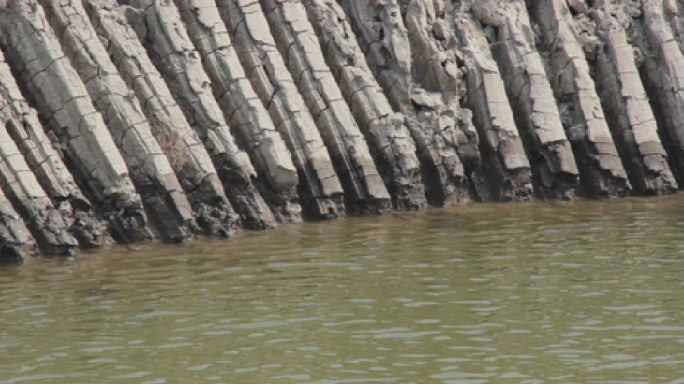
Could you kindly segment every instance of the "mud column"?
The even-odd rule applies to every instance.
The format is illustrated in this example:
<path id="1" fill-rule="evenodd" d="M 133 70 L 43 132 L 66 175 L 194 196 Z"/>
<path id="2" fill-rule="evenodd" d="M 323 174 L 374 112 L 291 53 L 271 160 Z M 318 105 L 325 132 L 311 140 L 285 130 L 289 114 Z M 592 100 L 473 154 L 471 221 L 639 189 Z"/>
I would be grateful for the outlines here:
<path id="1" fill-rule="evenodd" d="M 472 2 L 471 11 L 480 22 L 489 41 L 493 56 L 497 63 L 505 84 L 507 94 L 516 118 L 516 122 L 532 166 L 534 186 L 538 195 L 543 198 L 573 198 L 579 185 L 579 174 L 570 143 L 565 134 L 551 86 L 547 78 L 542 58 L 536 48 L 534 38 L 525 4 L 522 0 L 488 0 Z"/>
<path id="2" fill-rule="evenodd" d="M 187 120 L 200 137 L 211 156 L 232 205 L 243 218 L 244 227 L 252 229 L 262 229 L 275 227 L 275 218 L 253 181 L 268 189 L 272 188 L 264 178 L 259 178 L 248 155 L 239 148 L 214 97 L 211 82 L 203 68 L 201 56 L 195 49 L 180 18 L 178 11 L 171 0 L 151 3 L 144 0 L 138 0 L 136 9 L 130 7 L 125 11 L 129 21 L 141 40 L 152 60 L 165 78 L 174 97 L 184 111 Z M 289 174 L 288 169 L 283 169 L 284 173 Z"/>
<path id="3" fill-rule="evenodd" d="M 637 55 L 641 52 L 630 43 L 625 28 L 630 28 L 632 18 L 629 13 L 623 12 L 606 3 L 602 9 L 593 9 L 591 22 L 597 29 L 596 36 L 605 47 L 596 51 L 595 78 L 598 92 L 620 156 L 636 193 L 643 195 L 657 195 L 675 192 L 677 184 L 668 164 L 668 157 L 659 137 L 657 122 L 639 74 L 637 63 L 641 64 L 644 59 Z"/>
<path id="4" fill-rule="evenodd" d="M 14 209 L 4 193 L 0 189 L 0 264 L 20 263 L 32 257 L 37 255 L 38 251 L 34 240 L 25 224 L 19 215 Z"/>
<path id="5" fill-rule="evenodd" d="M 67 5 L 58 0 L 39 0 L 44 6 L 48 18 L 61 41 L 65 51 L 82 80 L 95 104 L 96 109 L 101 112 L 107 126 L 128 167 L 131 177 L 147 208 L 155 230 L 159 231 L 159 237 L 172 242 L 181 242 L 189 238 L 197 230 L 190 205 L 164 153 L 155 139 L 137 98 L 133 95 L 113 64 L 106 50 L 100 41 L 80 2 L 72 2 Z"/>
<path id="6" fill-rule="evenodd" d="M 403 114 L 394 112 L 367 64 L 365 59 L 342 9 L 336 2 L 323 0 L 307 0 L 303 2 L 318 39 L 327 64 L 369 146 L 370 152 L 393 199 L 393 206 L 398 209 L 419 209 L 426 205 L 425 190 L 421 176 L 420 163 L 417 156 L 415 143 L 410 134 Z"/>
<path id="7" fill-rule="evenodd" d="M 540 27 L 543 38 L 541 46 L 546 52 L 550 52 L 547 62 L 549 66 L 549 77 L 554 90 L 564 127 L 571 142 L 580 172 L 580 177 L 584 192 L 590 197 L 616 197 L 628 195 L 632 189 L 606 122 L 585 55 L 585 51 L 594 56 L 596 45 L 586 41 L 583 49 L 575 35 L 573 18 L 565 0 L 550 0 L 534 3 L 531 10 L 534 19 Z"/>
<path id="8" fill-rule="evenodd" d="M 402 19 L 400 7 L 395 0 L 383 1 L 360 0 L 360 1 L 339 2 L 348 16 L 361 49 L 365 54 L 369 66 L 388 98 L 394 110 L 402 112 L 407 118 L 407 125 L 416 144 L 418 157 L 421 163 L 428 202 L 434 205 L 440 205 L 469 200 L 469 185 L 466 167 L 472 170 L 479 165 L 479 155 L 476 144 L 461 148 L 461 144 L 477 143 L 477 132 L 470 122 L 471 116 L 464 110 L 457 114 L 453 111 L 459 111 L 458 105 L 445 104 L 441 94 L 427 91 L 412 81 L 411 46 L 408 33 Z M 467 148 L 474 149 L 475 153 L 462 151 Z M 464 165 L 461 155 L 465 155 L 465 159 L 469 164 Z"/>
<path id="9" fill-rule="evenodd" d="M 244 11 L 239 13 L 247 21 L 245 25 L 255 27 L 260 24 L 269 25 L 277 47 L 285 62 L 317 125 L 323 139 L 337 167 L 337 171 L 346 190 L 347 209 L 354 213 L 382 213 L 390 209 L 390 196 L 369 152 L 367 144 L 342 96 L 338 86 L 328 68 L 320 51 L 318 41 L 307 19 L 306 11 L 301 3 L 286 1 L 278 3 L 267 1 L 262 2 L 264 15 L 258 5 L 250 6 L 239 0 Z"/>
<path id="10" fill-rule="evenodd" d="M 147 220 L 140 197 L 136 192 L 123 159 L 119 153 L 105 125 L 101 115 L 96 111 L 85 87 L 63 51 L 57 38 L 48 23 L 41 6 L 32 0 L 14 2 L 0 10 L 0 43 L 6 48 L 8 61 L 33 97 L 48 122 L 52 134 L 61 145 L 66 156 L 77 172 L 78 177 L 87 188 L 101 215 L 108 220 L 117 240 L 125 243 L 151 239 L 147 226 Z"/>
<path id="11" fill-rule="evenodd" d="M 672 0 L 643 0 L 641 20 L 635 22 L 635 42 L 643 53 L 644 64 L 642 70 L 642 77 L 647 87 L 647 91 L 655 106 L 655 110 L 662 124 L 660 131 L 661 139 L 670 157 L 671 164 L 679 185 L 684 185 L 684 53 L 680 44 L 678 44 L 673 26 L 676 17 L 680 17 L 677 7 Z"/>
<path id="12" fill-rule="evenodd" d="M 145 8 L 146 17 L 153 36 L 175 39 L 173 47 L 176 53 L 195 55 L 199 57 L 197 70 L 209 79 L 207 91 L 215 91 L 212 98 L 215 104 L 219 106 L 230 132 L 237 140 L 238 148 L 248 154 L 257 174 L 255 184 L 279 221 L 287 222 L 300 221 L 300 208 L 296 191 L 297 175 L 288 150 L 263 108 L 257 109 L 252 108 L 258 100 L 250 89 L 240 88 L 230 97 L 236 103 L 228 102 L 229 98 L 223 97 L 227 91 L 226 84 L 231 72 L 225 72 L 228 65 L 216 66 L 216 59 L 223 56 L 215 49 L 220 47 L 202 39 L 202 29 L 187 30 L 178 10 L 172 1 L 163 1 L 145 0 L 138 5 Z M 203 36 L 219 40 L 221 36 L 220 32 L 217 36 L 207 34 Z M 246 80 L 236 85 L 250 87 Z M 193 46 L 193 40 L 200 43 L 199 48 Z M 177 49 L 181 47 L 188 50 L 184 52 Z M 206 64 L 207 72 L 203 69 L 202 64 Z M 188 2 L 183 2 L 183 6 L 188 6 Z M 189 36 L 194 33 L 194 39 Z"/>
<path id="13" fill-rule="evenodd" d="M 306 215 L 316 218 L 332 218 L 345 213 L 340 205 L 342 189 L 332 167 L 332 163 L 314 126 L 292 126 L 290 115 L 296 113 L 289 106 L 295 103 L 296 95 L 288 91 L 294 89 L 284 65 L 277 65 L 276 57 L 263 60 L 264 63 L 273 63 L 267 71 L 264 66 L 251 71 L 251 82 L 247 77 L 226 27 L 213 0 L 175 1 L 187 26 L 190 37 L 203 57 L 204 66 L 212 81 L 219 103 L 227 116 L 233 116 L 228 123 L 252 136 L 261 136 L 261 142 L 287 143 L 287 148 L 281 148 L 284 155 L 291 155 L 299 176 L 299 193 Z M 267 146 L 263 145 L 261 151 L 269 150 Z M 244 56 L 243 61 L 250 59 Z M 299 219 L 293 215 L 291 219 Z"/>
<path id="14" fill-rule="evenodd" d="M 489 172 L 484 170 L 481 165 L 491 166 L 492 159 L 483 159 L 479 149 L 483 146 L 482 140 L 488 140 L 479 134 L 471 135 L 467 133 L 474 131 L 472 111 L 463 107 L 468 88 L 466 76 L 468 71 L 464 64 L 463 56 L 458 47 L 454 28 L 457 15 L 452 2 L 439 0 L 399 0 L 411 47 L 411 68 L 414 90 L 418 87 L 441 97 L 441 104 L 445 107 L 440 116 L 448 130 L 452 130 L 458 139 L 457 151 L 465 167 L 475 193 L 480 200 L 493 200 L 528 199 L 532 191 L 527 181 L 519 185 L 486 180 Z"/>
<path id="15" fill-rule="evenodd" d="M 473 111 L 473 121 L 478 130 L 480 141 L 480 151 L 482 155 L 482 165 L 472 179 L 473 185 L 481 199 L 487 201 L 525 200 L 531 198 L 533 194 L 531 167 L 515 122 L 514 115 L 506 95 L 506 89 L 499 70 L 491 54 L 489 43 L 479 23 L 468 13 L 458 11 L 455 15 L 455 34 L 453 38 L 463 56 L 468 92 L 463 103 Z"/>
<path id="16" fill-rule="evenodd" d="M 110 243 L 111 239 L 105 228 L 96 217 L 91 203 L 83 194 L 47 136 L 35 110 L 29 106 L 21 92 L 5 60 L 4 55 L 0 51 L 0 103 L 7 102 L 2 113 L 6 118 L 4 122 L 10 137 L 14 141 L 40 185 L 52 202 L 53 206 L 61 212 L 69 224 L 69 232 L 77 238 L 82 248 L 92 248 L 101 247 Z"/>
<path id="17" fill-rule="evenodd" d="M 0 185 L 10 199 L 17 210 L 26 219 L 29 227 L 43 252 L 49 255 L 71 255 L 76 253 L 78 245 L 77 241 L 68 231 L 70 224 L 70 218 L 54 207 L 51 201 L 39 184 L 16 145 L 8 133 L 4 123 L 8 118 L 9 105 L 0 97 Z"/>
<path id="18" fill-rule="evenodd" d="M 118 6 L 115 0 L 107 1 L 92 0 L 85 5 L 97 34 L 108 43 L 106 47 L 109 54 L 122 77 L 139 101 L 155 137 L 175 172 L 190 203 L 197 222 L 206 234 L 227 237 L 240 228 L 241 223 L 229 202 L 210 157 L 195 131 L 189 125 L 182 111 L 174 99 L 165 81 L 154 66 L 137 36 L 128 23 L 124 13 L 126 8 Z"/>

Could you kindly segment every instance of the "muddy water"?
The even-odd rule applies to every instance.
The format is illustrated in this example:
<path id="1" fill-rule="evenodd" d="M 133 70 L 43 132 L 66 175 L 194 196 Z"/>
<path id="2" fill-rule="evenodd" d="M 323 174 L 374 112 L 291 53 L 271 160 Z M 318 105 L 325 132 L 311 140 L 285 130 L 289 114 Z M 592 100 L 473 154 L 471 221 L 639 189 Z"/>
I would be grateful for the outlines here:
<path id="1" fill-rule="evenodd" d="M 683 279 L 684 275 L 684 222 L 683 195 L 664 198 L 562 203 L 476 204 L 463 207 L 285 226 L 265 233 L 245 233 L 229 241 L 204 240 L 177 247 L 152 245 L 82 256 L 71 263 L 40 259 L 25 266 L 0 269 L 0 384 L 19 383 L 285 383 L 460 383 L 684 383 Z"/>

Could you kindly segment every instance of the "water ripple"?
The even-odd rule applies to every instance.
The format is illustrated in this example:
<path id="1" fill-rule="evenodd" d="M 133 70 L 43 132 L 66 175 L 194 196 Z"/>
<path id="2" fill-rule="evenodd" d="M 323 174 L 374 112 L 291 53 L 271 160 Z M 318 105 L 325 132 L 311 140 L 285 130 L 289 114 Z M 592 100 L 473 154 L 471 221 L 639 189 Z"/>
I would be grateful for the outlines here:
<path id="1" fill-rule="evenodd" d="M 246 232 L 229 241 L 205 240 L 177 246 L 143 245 L 132 250 L 115 247 L 109 252 L 86 255 L 67 265 L 48 259 L 0 271 L 0 384 L 29 382 L 76 384 L 104 382 L 164 384 L 188 382 L 314 384 L 353 383 L 542 383 L 553 382 L 598 384 L 652 382 L 680 384 L 684 340 L 682 286 L 684 250 L 680 237 L 684 227 L 680 196 L 666 198 L 589 202 L 470 205 L 422 212 L 289 225 L 262 233 Z"/>

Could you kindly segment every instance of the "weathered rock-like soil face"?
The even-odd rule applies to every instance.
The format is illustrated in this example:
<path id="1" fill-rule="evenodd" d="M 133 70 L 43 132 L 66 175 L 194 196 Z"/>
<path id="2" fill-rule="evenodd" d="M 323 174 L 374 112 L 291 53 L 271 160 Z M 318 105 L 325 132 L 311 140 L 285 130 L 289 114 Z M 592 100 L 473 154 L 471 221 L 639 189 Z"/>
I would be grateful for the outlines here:
<path id="1" fill-rule="evenodd" d="M 80 249 L 147 240 L 186 241 L 198 233 L 226 237 L 243 228 L 265 229 L 304 218 L 330 219 L 350 214 L 411 210 L 470 201 L 509 201 L 539 199 L 605 198 L 674 193 L 684 181 L 684 2 L 675 0 L 357 0 L 1 0 L 0 11 L 0 262 L 17 262 L 38 254 L 71 255 Z"/>

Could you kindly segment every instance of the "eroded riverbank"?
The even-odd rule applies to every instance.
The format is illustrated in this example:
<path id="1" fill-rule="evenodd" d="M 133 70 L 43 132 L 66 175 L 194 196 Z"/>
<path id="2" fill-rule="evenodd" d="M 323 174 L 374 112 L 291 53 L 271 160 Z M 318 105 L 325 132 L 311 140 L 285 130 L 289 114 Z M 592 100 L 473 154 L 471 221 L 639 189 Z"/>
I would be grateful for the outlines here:
<path id="1" fill-rule="evenodd" d="M 39 255 L 67 255 L 113 243 L 138 244 L 153 239 L 178 244 L 202 235 L 229 238 L 243 229 L 262 230 L 308 218 L 326 221 L 350 214 L 379 214 L 475 201 L 489 202 L 663 195 L 675 193 L 684 182 L 684 6 L 683 0 L 551 0 L 540 2 L 517 0 L 257 0 L 1 0 L 0 5 L 0 217 L 0 263 L 13 263 Z"/>

